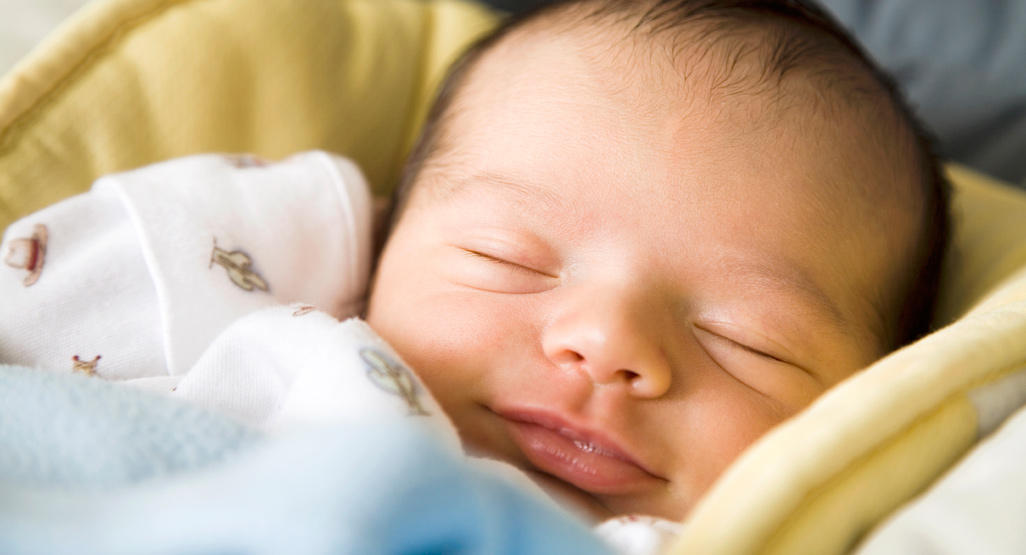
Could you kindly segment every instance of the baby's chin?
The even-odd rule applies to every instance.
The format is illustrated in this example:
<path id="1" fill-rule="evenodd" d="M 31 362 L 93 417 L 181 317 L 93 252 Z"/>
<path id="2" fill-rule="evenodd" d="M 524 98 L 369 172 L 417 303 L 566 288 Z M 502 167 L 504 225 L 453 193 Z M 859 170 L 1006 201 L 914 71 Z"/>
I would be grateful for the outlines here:
<path id="1" fill-rule="evenodd" d="M 503 468 L 505 472 L 514 471 L 522 481 L 526 476 L 525 487 L 527 480 L 542 491 L 538 492 L 544 494 L 562 508 L 591 524 L 596 524 L 621 515 L 612 511 L 598 500 L 595 496 L 560 479 L 540 471 L 530 466 L 525 466 L 507 458 L 491 449 L 472 442 L 465 437 L 461 437 L 465 453 L 473 459 L 492 467 L 494 470 Z"/>
<path id="2" fill-rule="evenodd" d="M 493 453 L 474 448 L 464 444 L 468 456 L 478 464 L 489 467 L 492 471 L 507 475 L 511 472 L 519 476 L 514 480 L 523 480 L 523 485 L 529 487 L 528 482 L 540 490 L 539 494 L 543 494 L 569 512 L 588 522 L 595 524 L 616 516 L 593 496 L 559 479 L 531 468 L 524 468 L 498 457 Z"/>
<path id="3" fill-rule="evenodd" d="M 562 507 L 589 522 L 598 523 L 618 515 L 614 514 L 594 497 L 563 481 L 546 474 L 533 470 L 528 470 L 524 473 L 552 499 Z"/>

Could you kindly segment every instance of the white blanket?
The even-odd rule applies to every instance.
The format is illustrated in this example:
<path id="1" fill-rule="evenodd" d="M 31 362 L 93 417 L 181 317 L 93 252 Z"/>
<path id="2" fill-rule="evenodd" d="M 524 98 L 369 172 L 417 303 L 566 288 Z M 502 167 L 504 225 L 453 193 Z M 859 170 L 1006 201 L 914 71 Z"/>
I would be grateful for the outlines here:
<path id="1" fill-rule="evenodd" d="M 910 503 L 878 527 L 860 547 L 858 551 L 861 555 L 897 555 L 911 553 L 929 553 L 939 555 L 974 553 L 1001 554 L 1026 553 L 1026 527 L 1022 524 L 1026 511 L 1026 428 L 1026 409 L 1021 409 L 991 436 L 983 441 L 925 494 Z"/>

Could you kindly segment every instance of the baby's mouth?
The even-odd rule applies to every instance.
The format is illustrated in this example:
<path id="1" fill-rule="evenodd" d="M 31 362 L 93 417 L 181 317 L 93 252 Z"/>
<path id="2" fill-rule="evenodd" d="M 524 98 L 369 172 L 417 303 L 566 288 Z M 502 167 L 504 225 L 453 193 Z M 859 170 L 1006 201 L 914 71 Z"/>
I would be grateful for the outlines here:
<path id="1" fill-rule="evenodd" d="M 513 440 L 530 463 L 542 472 L 566 482 L 588 493 L 599 495 L 618 495 L 636 493 L 666 481 L 646 469 L 625 451 L 599 433 L 571 426 L 558 416 L 538 411 L 513 410 L 497 412 L 504 419 Z"/>

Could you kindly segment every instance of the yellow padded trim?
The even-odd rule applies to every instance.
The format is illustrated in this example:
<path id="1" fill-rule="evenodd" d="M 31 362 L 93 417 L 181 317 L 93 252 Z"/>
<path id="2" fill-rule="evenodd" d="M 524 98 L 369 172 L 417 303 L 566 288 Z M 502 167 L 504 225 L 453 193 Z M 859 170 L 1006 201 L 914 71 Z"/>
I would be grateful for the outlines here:
<path id="1" fill-rule="evenodd" d="M 975 442 L 975 416 L 965 400 L 969 391 L 1023 365 L 1026 353 L 1026 301 L 983 312 L 976 312 L 875 364 L 828 392 L 805 411 L 760 439 L 733 464 L 691 514 L 684 534 L 671 553 L 756 553 L 796 549 L 807 541 L 821 549 L 818 553 L 841 553 L 884 516 L 908 499 L 907 494 L 924 489 Z M 1017 285 L 1026 289 L 1026 280 Z"/>
<path id="2" fill-rule="evenodd" d="M 948 401 L 859 459 L 823 486 L 813 489 L 790 517 L 768 538 L 762 551 L 772 554 L 786 555 L 842 553 L 854 548 L 864 532 L 869 530 L 896 507 L 918 494 L 933 480 L 953 464 L 976 442 L 976 411 L 965 396 L 957 396 Z M 852 523 L 842 528 L 837 523 Z"/>
<path id="3" fill-rule="evenodd" d="M 450 0 L 109 0 L 91 4 L 77 14 L 0 83 L 0 229 L 21 216 L 87 188 L 98 176 L 185 154 L 208 151 L 245 151 L 275 158 L 300 150 L 323 147 L 356 159 L 380 195 L 394 183 L 401 161 L 442 73 L 465 44 L 495 24 L 495 15 L 478 5 Z"/>

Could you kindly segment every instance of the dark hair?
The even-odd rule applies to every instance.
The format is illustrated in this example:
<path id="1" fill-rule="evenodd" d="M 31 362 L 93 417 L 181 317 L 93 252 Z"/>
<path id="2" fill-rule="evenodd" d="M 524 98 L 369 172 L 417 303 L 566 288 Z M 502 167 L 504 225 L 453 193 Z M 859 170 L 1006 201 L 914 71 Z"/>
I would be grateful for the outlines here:
<path id="1" fill-rule="evenodd" d="M 941 269 L 950 234 L 949 200 L 950 187 L 936 155 L 933 138 L 909 107 L 893 80 L 879 68 L 833 17 L 813 2 L 803 0 L 555 0 L 550 3 L 510 17 L 495 30 L 470 46 L 451 68 L 428 115 L 420 137 L 409 155 L 391 205 L 386 233 L 393 228 L 403 212 L 413 185 L 425 164 L 436 152 L 445 117 L 476 63 L 490 49 L 513 32 L 550 15 L 564 14 L 575 8 L 582 8 L 575 18 L 560 22 L 573 26 L 594 25 L 603 22 L 635 23 L 630 27 L 631 33 L 647 33 L 652 37 L 673 39 L 686 30 L 700 29 L 702 39 L 728 45 L 737 33 L 753 28 L 772 29 L 771 42 L 765 49 L 767 60 L 765 71 L 750 83 L 758 86 L 779 85 L 790 72 L 814 63 L 817 78 L 826 86 L 847 96 L 858 94 L 882 95 L 896 116 L 896 124 L 905 126 L 913 138 L 918 155 L 917 166 L 921 176 L 924 207 L 923 224 L 903 289 L 903 303 L 895 321 L 884 323 L 893 348 L 912 342 L 929 331 L 939 289 Z M 880 90 L 865 91 L 849 77 L 854 73 L 868 75 Z M 378 244 L 379 250 L 388 236 L 381 236 Z M 735 62 L 740 53 L 725 58 Z"/>

